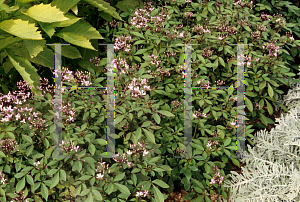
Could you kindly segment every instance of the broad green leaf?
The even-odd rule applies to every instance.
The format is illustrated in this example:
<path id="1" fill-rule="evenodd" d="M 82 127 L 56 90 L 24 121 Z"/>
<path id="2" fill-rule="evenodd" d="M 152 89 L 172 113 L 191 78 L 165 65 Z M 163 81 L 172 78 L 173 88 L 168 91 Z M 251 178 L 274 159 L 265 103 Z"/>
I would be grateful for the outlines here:
<path id="1" fill-rule="evenodd" d="M 114 188 L 113 183 L 109 183 L 108 185 L 108 189 L 107 190 L 108 194 L 111 194 Z"/>
<path id="2" fill-rule="evenodd" d="M 251 30 L 248 26 L 244 25 L 244 27 L 247 31 L 251 32 Z"/>
<path id="3" fill-rule="evenodd" d="M 143 127 L 147 128 L 149 126 L 151 126 L 149 125 L 153 122 L 149 121 L 145 121 L 145 123 L 144 121 L 141 127 Z"/>
<path id="4" fill-rule="evenodd" d="M 266 85 L 266 81 L 265 80 L 259 84 L 259 89 L 262 90 Z"/>
<path id="5" fill-rule="evenodd" d="M 75 197 L 80 194 L 81 190 L 81 185 L 80 185 L 75 189 L 74 194 Z"/>
<path id="6" fill-rule="evenodd" d="M 174 115 L 170 112 L 165 110 L 159 110 L 156 112 L 158 112 L 166 116 L 171 117 L 176 116 Z"/>
<path id="7" fill-rule="evenodd" d="M 225 140 L 224 145 L 225 146 L 229 145 L 231 142 L 231 138 L 229 138 Z"/>
<path id="8" fill-rule="evenodd" d="M 24 44 L 25 44 L 27 49 L 29 53 L 31 58 L 35 57 L 42 51 L 43 51 L 44 48 L 46 43 L 46 40 L 25 40 L 27 39 L 23 40 Z"/>
<path id="9" fill-rule="evenodd" d="M 137 32 L 133 32 L 131 31 L 130 33 L 138 37 L 145 39 L 145 38 L 141 33 Z"/>
<path id="10" fill-rule="evenodd" d="M 253 106 L 251 101 L 245 96 L 246 105 L 250 112 L 253 112 Z"/>
<path id="11" fill-rule="evenodd" d="M 41 22 L 45 22 L 49 23 L 62 21 L 67 20 L 69 20 L 69 18 L 65 17 L 63 12 L 54 6 L 53 7 L 49 4 L 45 4 L 41 3 L 42 4 L 35 5 L 29 8 L 25 13 L 21 11 L 24 14 L 36 20 Z"/>
<path id="12" fill-rule="evenodd" d="M 135 131 L 136 137 L 137 142 L 141 137 L 141 127 L 139 127 L 138 129 L 137 127 L 136 133 Z"/>
<path id="13" fill-rule="evenodd" d="M 24 177 L 17 183 L 16 188 L 16 192 L 18 192 L 22 190 L 25 186 L 25 177 Z"/>
<path id="14" fill-rule="evenodd" d="M 268 82 L 268 93 L 271 98 L 273 98 L 274 93 L 273 89 Z"/>
<path id="15" fill-rule="evenodd" d="M 55 31 L 54 27 L 52 26 L 48 23 L 38 22 L 38 23 L 40 26 L 46 33 L 51 39 L 53 35 L 54 35 Z"/>
<path id="16" fill-rule="evenodd" d="M 50 157 L 52 153 L 52 151 L 53 151 L 55 146 L 52 147 L 47 150 L 46 149 L 45 156 L 46 157 Z"/>
<path id="17" fill-rule="evenodd" d="M 41 186 L 41 193 L 43 197 L 47 202 L 48 199 L 48 189 L 44 183 L 42 183 Z"/>
<path id="18" fill-rule="evenodd" d="M 120 115 L 116 117 L 118 118 L 115 119 L 115 124 L 117 124 L 121 122 L 124 118 L 124 115 Z"/>
<path id="19" fill-rule="evenodd" d="M 50 189 L 51 189 L 56 186 L 59 182 L 59 172 L 57 172 L 54 177 L 55 178 L 51 179 L 51 184 Z"/>
<path id="20" fill-rule="evenodd" d="M 52 175 L 58 171 L 58 169 L 52 169 L 46 174 L 48 175 Z"/>
<path id="21" fill-rule="evenodd" d="M 80 53 L 76 47 L 69 45 L 65 45 L 61 46 L 61 55 L 68 58 L 73 59 L 82 58 L 81 54 Z M 55 46 L 51 46 L 53 49 L 54 51 Z"/>
<path id="22" fill-rule="evenodd" d="M 137 51 L 134 55 L 137 55 L 142 54 L 148 51 L 147 49 L 141 49 Z"/>
<path id="23" fill-rule="evenodd" d="M 60 169 L 60 176 L 62 180 L 66 181 L 66 172 L 64 170 Z"/>
<path id="24" fill-rule="evenodd" d="M 268 111 L 271 116 L 273 113 L 273 109 L 271 104 L 266 100 L 267 106 Z"/>
<path id="25" fill-rule="evenodd" d="M 0 153 L 0 157 L 5 158 L 6 156 L 1 150 Z"/>
<path id="26" fill-rule="evenodd" d="M 101 195 L 99 191 L 94 189 L 93 188 L 92 192 L 95 197 L 95 199 L 102 201 L 103 200 Z"/>
<path id="27" fill-rule="evenodd" d="M 69 18 L 69 20 L 67 20 L 59 22 L 48 23 L 46 24 L 54 28 L 55 27 L 67 27 L 72 25 L 80 20 L 82 18 L 79 18 L 70 13 L 66 13 L 65 16 Z"/>
<path id="28" fill-rule="evenodd" d="M 91 143 L 89 143 L 89 148 L 88 146 L 89 152 L 93 155 L 94 155 L 96 150 L 95 146 Z"/>
<path id="29" fill-rule="evenodd" d="M 238 160 L 233 158 L 231 158 L 231 160 L 236 166 L 240 167 L 240 164 Z"/>
<path id="30" fill-rule="evenodd" d="M 77 180 L 81 180 L 85 181 L 90 179 L 91 178 L 93 177 L 88 175 L 84 175 L 82 176 Z"/>
<path id="31" fill-rule="evenodd" d="M 264 99 L 261 99 L 259 103 L 259 110 L 261 110 L 263 108 L 264 104 Z"/>
<path id="32" fill-rule="evenodd" d="M 31 137 L 27 135 L 22 135 L 22 138 L 23 140 L 32 144 L 33 142 Z"/>
<path id="33" fill-rule="evenodd" d="M 163 195 L 158 188 L 153 185 L 154 191 L 154 197 L 156 202 L 164 202 L 164 196 Z"/>
<path id="34" fill-rule="evenodd" d="M 161 119 L 159 115 L 158 114 L 154 112 L 153 115 L 154 119 L 158 125 L 159 124 L 160 124 Z"/>
<path id="35" fill-rule="evenodd" d="M 125 173 L 124 172 L 119 174 L 114 178 L 114 182 L 120 181 L 121 180 L 125 177 Z"/>
<path id="36" fill-rule="evenodd" d="M 70 26 L 66 27 L 59 31 L 60 34 L 64 33 L 68 33 L 73 34 L 80 35 L 88 39 L 104 39 L 98 31 L 92 26 L 87 22 L 84 20 L 82 19 L 80 20 L 74 24 L 73 24 Z"/>
<path id="37" fill-rule="evenodd" d="M 28 184 L 33 185 L 34 185 L 34 181 L 31 175 L 26 175 L 26 179 L 28 183 Z"/>
<path id="38" fill-rule="evenodd" d="M 89 4 L 99 9 L 108 14 L 116 19 L 120 20 L 124 22 L 125 22 L 119 15 L 115 8 L 111 6 L 110 7 L 110 3 L 106 2 L 103 0 L 82 0 L 82 2 Z"/>
<path id="39" fill-rule="evenodd" d="M 153 134 L 149 131 L 143 128 L 142 129 L 144 132 L 146 136 L 149 141 L 155 144 L 155 138 Z"/>
<path id="40" fill-rule="evenodd" d="M 96 50 L 91 44 L 89 40 L 85 37 L 81 35 L 72 33 L 64 32 L 62 33 L 56 33 L 57 36 L 64 39 L 66 41 L 75 45 L 85 48 L 93 50 Z"/>
<path id="41" fill-rule="evenodd" d="M 91 192 L 90 192 L 87 199 L 84 201 L 89 202 L 95 202 L 93 200 L 93 196 Z"/>
<path id="42" fill-rule="evenodd" d="M 37 69 L 33 66 L 31 64 L 28 60 L 22 57 L 17 56 L 12 53 L 12 51 L 8 50 L 7 49 L 7 53 L 10 60 L 16 69 L 20 74 L 24 80 L 25 81 L 32 87 L 31 91 L 32 91 L 34 95 L 40 94 L 42 92 L 35 87 L 40 85 L 40 77 L 37 73 Z"/>
<path id="43" fill-rule="evenodd" d="M 65 13 L 69 11 L 70 9 L 76 5 L 77 5 L 77 3 L 81 0 L 54 0 L 51 2 L 51 6 L 57 6 L 55 7 L 59 9 L 64 13 Z"/>
<path id="44" fill-rule="evenodd" d="M 162 181 L 163 180 L 156 179 L 152 181 L 154 183 L 158 185 L 163 188 L 169 188 L 169 185 Z"/>
<path id="45" fill-rule="evenodd" d="M 21 38 L 10 36 L 12 37 L 3 38 L 5 39 L 0 39 L 0 51 L 7 47 L 9 47 L 11 45 L 19 42 L 23 40 Z"/>
<path id="46" fill-rule="evenodd" d="M 223 59 L 220 57 L 218 58 L 221 65 L 225 67 L 225 63 Z"/>
<path id="47" fill-rule="evenodd" d="M 27 21 L 24 21 L 20 19 L 12 19 L 8 20 L 5 20 L 0 23 L 0 29 L 1 29 L 13 35 L 23 39 L 41 40 L 43 39 L 41 34 L 39 33 L 42 31 L 37 31 L 38 27 L 35 27 L 35 24 L 31 24 Z"/>
<path id="48" fill-rule="evenodd" d="M 115 183 L 114 182 L 114 186 L 116 186 L 120 192 L 126 194 L 130 194 L 130 193 L 129 189 L 125 186 L 121 184 Z"/>
<path id="49" fill-rule="evenodd" d="M 84 196 L 88 194 L 89 192 L 90 194 L 90 189 L 87 189 L 83 190 L 80 194 L 80 196 Z"/>
<path id="50" fill-rule="evenodd" d="M 267 126 L 268 126 L 268 121 L 266 117 L 262 114 L 260 114 L 260 118 L 262 123 Z"/>
<path id="51" fill-rule="evenodd" d="M 37 64 L 41 65 L 45 67 L 49 67 L 49 68 L 53 69 L 54 65 L 54 59 L 53 61 L 54 56 L 54 52 L 52 51 L 47 47 L 43 49 L 43 51 L 38 54 L 37 57 L 35 57 L 28 60 L 30 61 Z"/>

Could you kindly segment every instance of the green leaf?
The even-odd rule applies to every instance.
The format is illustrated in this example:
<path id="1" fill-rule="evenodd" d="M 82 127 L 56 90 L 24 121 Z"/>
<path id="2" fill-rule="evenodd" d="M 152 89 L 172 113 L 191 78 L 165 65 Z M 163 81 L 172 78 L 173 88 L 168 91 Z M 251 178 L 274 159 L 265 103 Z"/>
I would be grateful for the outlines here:
<path id="1" fill-rule="evenodd" d="M 46 174 L 48 175 L 52 175 L 58 171 L 58 169 L 52 169 Z"/>
<path id="2" fill-rule="evenodd" d="M 45 156 L 46 157 L 50 157 L 52 153 L 52 151 L 53 151 L 55 146 L 52 146 L 54 147 L 50 147 L 47 151 L 46 149 Z"/>
<path id="3" fill-rule="evenodd" d="M 83 190 L 80 194 L 80 196 L 84 196 L 88 194 L 89 192 L 90 194 L 90 189 L 87 189 Z"/>
<path id="4" fill-rule="evenodd" d="M 160 124 L 161 119 L 159 115 L 158 114 L 154 112 L 153 115 L 154 119 L 158 125 L 159 124 Z"/>
<path id="5" fill-rule="evenodd" d="M 72 35 L 70 36 L 74 36 L 71 34 L 79 35 L 87 39 L 104 39 L 98 31 L 92 26 L 87 22 L 84 20 L 82 19 L 80 20 L 74 24 L 70 26 L 66 27 L 59 31 L 59 33 L 68 33 Z"/>
<path id="6" fill-rule="evenodd" d="M 87 199 L 86 198 L 86 202 L 94 202 L 93 199 L 92 193 L 90 192 Z"/>
<path id="7" fill-rule="evenodd" d="M 20 74 L 24 80 L 25 81 L 32 87 L 31 91 L 32 91 L 34 95 L 36 95 L 41 93 L 42 92 L 35 87 L 40 85 L 40 77 L 37 73 L 37 69 L 33 66 L 31 64 L 28 60 L 22 57 L 17 56 L 13 54 L 11 50 L 7 50 L 7 53 L 10 60 L 16 69 Z"/>
<path id="8" fill-rule="evenodd" d="M 137 55 L 142 54 L 148 51 L 147 49 L 141 49 L 137 51 L 134 55 Z"/>
<path id="9" fill-rule="evenodd" d="M 240 164 L 238 160 L 233 158 L 231 158 L 231 160 L 233 163 L 234 164 L 239 167 L 240 167 Z"/>
<path id="10" fill-rule="evenodd" d="M 18 42 L 22 41 L 22 39 L 18 37 L 9 36 L 11 37 L 7 37 L 4 39 L 0 39 L 0 51 L 7 47 L 9 47 L 9 46 Z"/>
<path id="11" fill-rule="evenodd" d="M 158 188 L 153 185 L 154 191 L 154 197 L 156 202 L 164 202 L 164 196 L 163 195 Z"/>
<path id="12" fill-rule="evenodd" d="M 22 190 L 25 186 L 25 177 L 24 177 L 17 183 L 16 188 L 16 192 L 18 192 Z"/>
<path id="13" fill-rule="evenodd" d="M 263 108 L 264 104 L 264 99 L 261 99 L 259 103 L 259 110 L 261 110 Z"/>
<path id="14" fill-rule="evenodd" d="M 77 5 L 77 3 L 81 0 L 54 0 L 51 2 L 51 6 L 55 6 L 64 13 L 68 12 L 68 11 L 76 5 Z"/>
<path id="15" fill-rule="evenodd" d="M 274 93 L 273 89 L 268 82 L 268 93 L 271 98 L 273 98 Z"/>
<path id="16" fill-rule="evenodd" d="M 92 189 L 92 193 L 94 194 L 95 198 L 96 199 L 102 201 L 103 200 L 101 195 L 100 192 L 94 189 Z"/>
<path id="17" fill-rule="evenodd" d="M 109 183 L 108 185 L 108 189 L 107 190 L 108 194 L 111 194 L 113 191 L 114 187 L 113 183 Z"/>
<path id="18" fill-rule="evenodd" d="M 21 11 L 24 14 L 36 20 L 37 21 L 49 23 L 62 21 L 70 19 L 66 17 L 65 17 L 63 12 L 57 8 L 56 7 L 52 7 L 50 4 L 46 4 L 40 3 L 42 4 L 35 5 L 29 8 L 25 13 Z"/>
<path id="19" fill-rule="evenodd" d="M 262 114 L 260 114 L 260 118 L 263 124 L 267 126 L 268 126 L 268 121 L 266 117 Z"/>
<path id="20" fill-rule="evenodd" d="M 6 156 L 1 150 L 0 153 L 0 157 L 5 158 Z"/>
<path id="21" fill-rule="evenodd" d="M 163 188 L 169 188 L 169 185 L 162 181 L 163 180 L 156 179 L 152 181 L 154 183 L 158 185 Z"/>
<path id="22" fill-rule="evenodd" d="M 82 176 L 77 180 L 80 180 L 85 181 L 90 179 L 91 178 L 93 177 L 88 175 L 84 175 Z"/>
<path id="23" fill-rule="evenodd" d="M 77 196 L 77 194 L 78 196 L 81 191 L 81 185 L 80 185 L 75 189 L 74 194 L 75 198 Z"/>
<path id="24" fill-rule="evenodd" d="M 31 58 L 35 57 L 42 51 L 43 51 L 44 48 L 46 43 L 46 40 L 23 40 L 23 41 L 26 46 L 26 48 L 27 48 Z"/>
<path id="25" fill-rule="evenodd" d="M 32 144 L 33 142 L 31 137 L 27 135 L 22 135 L 22 138 L 23 140 Z"/>
<path id="26" fill-rule="evenodd" d="M 124 22 L 125 22 L 119 15 L 115 8 L 111 6 L 110 7 L 110 3 L 106 2 L 103 0 L 83 0 L 82 2 L 89 4 L 99 9 L 108 14 L 116 19 L 120 20 Z"/>
<path id="27" fill-rule="evenodd" d="M 39 40 L 43 39 L 41 34 L 39 33 L 42 31 L 37 31 L 38 27 L 35 27 L 35 24 L 32 24 L 27 21 L 24 21 L 20 19 L 11 19 L 9 20 L 5 20 L 0 23 L 0 29 L 1 29 L 11 34 L 20 38 L 25 39 Z"/>
<path id="28" fill-rule="evenodd" d="M 134 11 L 137 9 L 140 3 L 138 1 L 134 0 L 135 1 L 131 0 L 121 0 L 123 1 L 118 1 L 118 3 L 114 6 L 120 9 L 122 11 L 126 13 L 128 13 L 128 10 L 127 9 L 129 8 Z"/>
<path id="29" fill-rule="evenodd" d="M 149 131 L 143 128 L 142 129 L 144 132 L 146 136 L 149 141 L 155 144 L 155 138 L 153 134 Z"/>
<path id="30" fill-rule="evenodd" d="M 253 112 L 253 106 L 251 101 L 245 96 L 246 105 L 247 107 L 250 111 L 251 112 Z"/>
<path id="31" fill-rule="evenodd" d="M 244 25 L 244 27 L 247 31 L 251 32 L 251 30 L 248 26 Z"/>
<path id="32" fill-rule="evenodd" d="M 26 179 L 28 183 L 28 184 L 33 185 L 34 185 L 34 181 L 31 175 L 26 175 Z"/>
<path id="33" fill-rule="evenodd" d="M 158 110 L 157 112 L 162 114 L 168 117 L 173 117 L 176 116 L 171 113 L 171 112 L 164 110 Z"/>
<path id="34" fill-rule="evenodd" d="M 266 81 L 265 80 L 259 84 L 259 89 L 262 90 L 266 85 Z"/>
<path id="35" fill-rule="evenodd" d="M 141 33 L 137 32 L 129 32 L 132 34 L 138 37 L 145 39 L 145 38 Z"/>
<path id="36" fill-rule="evenodd" d="M 225 67 L 225 63 L 223 59 L 220 57 L 218 58 L 221 65 Z"/>
<path id="37" fill-rule="evenodd" d="M 79 18 L 70 13 L 66 13 L 65 16 L 65 17 L 69 18 L 69 20 L 61 21 L 60 22 L 46 23 L 38 22 L 38 23 L 43 25 L 43 27 L 44 27 L 49 30 L 52 31 L 52 28 L 55 32 L 55 27 L 62 27 L 64 28 L 72 25 L 80 20 L 82 18 Z M 44 28 L 42 29 L 46 30 Z M 51 37 L 53 35 L 52 33 Z"/>
<path id="38" fill-rule="evenodd" d="M 89 148 L 88 146 L 89 152 L 93 155 L 94 155 L 96 150 L 95 146 L 91 143 L 89 143 Z"/>
<path id="39" fill-rule="evenodd" d="M 224 145 L 225 146 L 229 145 L 231 142 L 231 138 L 229 136 L 229 138 L 225 140 Z"/>
<path id="40" fill-rule="evenodd" d="M 115 124 L 117 124 L 121 122 L 124 118 L 124 115 L 118 115 L 115 120 Z"/>
<path id="41" fill-rule="evenodd" d="M 60 169 L 60 174 L 61 180 L 67 181 L 66 180 L 66 172 L 64 170 Z"/>
<path id="42" fill-rule="evenodd" d="M 47 35 L 51 38 L 55 32 L 55 30 L 53 26 L 49 25 L 49 23 L 38 22 L 38 23 L 42 29 L 46 32 Z M 62 22 L 64 22 L 63 20 Z"/>
<path id="43" fill-rule="evenodd" d="M 93 50 L 97 50 L 93 47 L 88 39 L 89 38 L 87 38 L 83 36 L 78 34 L 65 32 L 61 33 L 60 32 L 55 34 L 57 35 L 57 36 L 64 39 L 66 41 L 72 44 L 85 48 Z"/>
<path id="44" fill-rule="evenodd" d="M 51 179 L 51 184 L 50 189 L 51 189 L 56 186 L 59 182 L 59 173 L 58 171 L 52 180 Z"/>
<path id="45" fill-rule="evenodd" d="M 125 177 L 125 173 L 121 173 L 119 174 L 114 178 L 114 182 L 120 181 L 121 180 Z"/>
<path id="46" fill-rule="evenodd" d="M 130 195 L 131 194 L 129 190 L 126 186 L 122 185 L 123 184 L 114 183 L 114 184 L 118 189 L 121 193 L 127 194 Z"/>
<path id="47" fill-rule="evenodd" d="M 151 126 L 149 125 L 153 122 L 149 121 L 145 121 L 145 123 L 144 121 L 141 127 L 145 127 L 145 128 L 149 126 Z"/>
<path id="48" fill-rule="evenodd" d="M 268 111 L 271 116 L 273 113 L 273 109 L 271 104 L 266 100 L 267 106 Z"/>

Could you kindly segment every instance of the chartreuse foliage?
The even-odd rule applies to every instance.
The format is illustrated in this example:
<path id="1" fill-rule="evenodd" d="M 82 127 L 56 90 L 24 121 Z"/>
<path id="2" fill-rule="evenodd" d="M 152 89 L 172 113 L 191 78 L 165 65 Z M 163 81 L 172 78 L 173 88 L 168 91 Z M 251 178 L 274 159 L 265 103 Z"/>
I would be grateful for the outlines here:
<path id="1" fill-rule="evenodd" d="M 25 81 L 29 83 L 34 94 L 41 93 L 36 87 L 40 81 L 40 77 L 34 69 L 36 68 L 32 65 L 40 65 L 54 69 L 54 63 L 53 59 L 54 51 L 54 47 L 47 46 L 46 43 L 49 44 L 66 42 L 72 45 L 62 47 L 62 56 L 73 59 L 82 57 L 78 49 L 80 47 L 84 49 L 96 50 L 90 40 L 95 39 L 104 39 L 99 32 L 87 22 L 84 19 L 76 17 L 78 10 L 77 4 L 82 3 L 87 3 L 98 9 L 100 9 L 108 15 L 119 20 L 123 21 L 117 12 L 115 8 L 111 7 L 108 3 L 102 0 L 84 0 L 79 2 L 79 0 L 55 0 L 50 3 L 46 0 L 41 2 L 24 0 L 19 0 L 14 3 L 10 1 L 6 5 L 3 0 L 0 3 L 0 47 L 1 63 L 4 68 L 1 68 L 1 74 L 8 78 L 18 72 Z M 8 84 L 1 80 L 1 86 L 4 93 L 8 92 Z M 16 50 L 20 47 L 26 48 L 21 51 Z"/>

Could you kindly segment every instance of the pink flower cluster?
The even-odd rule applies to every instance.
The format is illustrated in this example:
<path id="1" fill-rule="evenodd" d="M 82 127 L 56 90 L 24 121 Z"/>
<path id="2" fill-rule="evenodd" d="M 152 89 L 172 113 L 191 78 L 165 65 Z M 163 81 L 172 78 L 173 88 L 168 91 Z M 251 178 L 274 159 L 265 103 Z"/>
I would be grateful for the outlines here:
<path id="1" fill-rule="evenodd" d="M 109 174 L 110 174 L 110 170 L 108 170 L 109 164 L 106 165 L 106 170 L 105 167 L 106 162 L 97 162 L 101 165 L 98 165 L 97 169 L 96 167 L 96 172 L 100 172 L 98 173 L 96 178 L 98 179 L 102 179 L 104 176 L 105 169 L 106 171 L 107 169 Z"/>
<path id="2" fill-rule="evenodd" d="M 216 139 L 213 143 L 211 140 L 208 140 L 207 148 L 208 147 L 210 149 L 212 149 L 212 146 L 215 146 L 219 144 L 217 140 Z"/>
<path id="3" fill-rule="evenodd" d="M 220 185 L 224 179 L 224 177 L 220 175 L 222 174 L 220 173 L 218 168 L 216 167 L 218 166 L 214 166 L 214 169 L 215 175 L 211 180 L 210 184 L 212 185 L 217 183 L 217 181 Z"/>
<path id="4" fill-rule="evenodd" d="M 129 52 L 131 48 L 132 44 L 129 44 L 134 41 L 131 40 L 131 36 L 127 37 L 123 36 L 124 37 L 118 37 L 115 39 L 114 48 L 116 51 L 119 50 L 126 50 L 124 51 Z"/>
<path id="5" fill-rule="evenodd" d="M 68 152 L 70 152 L 74 150 L 76 153 L 78 151 L 79 147 L 80 146 L 75 146 L 74 143 L 74 141 L 73 143 L 71 139 L 70 142 L 66 142 L 62 140 L 62 148 Z"/>
<path id="6" fill-rule="evenodd" d="M 141 196 L 146 197 L 148 195 L 148 191 L 144 190 L 145 191 L 136 192 L 136 196 L 138 197 Z"/>
<path id="7" fill-rule="evenodd" d="M 17 193 L 13 193 L 17 196 L 16 197 L 12 197 L 12 201 L 9 202 L 19 201 L 23 201 L 25 199 L 24 192 L 25 191 L 20 191 Z M 27 199 L 23 202 L 29 202 Z"/>
<path id="8" fill-rule="evenodd" d="M 4 154 L 8 155 L 9 154 L 15 150 L 18 149 L 17 151 L 19 151 L 18 147 L 19 147 L 18 143 L 14 140 L 16 139 L 3 139 L 5 140 L 0 140 L 0 147 Z"/>

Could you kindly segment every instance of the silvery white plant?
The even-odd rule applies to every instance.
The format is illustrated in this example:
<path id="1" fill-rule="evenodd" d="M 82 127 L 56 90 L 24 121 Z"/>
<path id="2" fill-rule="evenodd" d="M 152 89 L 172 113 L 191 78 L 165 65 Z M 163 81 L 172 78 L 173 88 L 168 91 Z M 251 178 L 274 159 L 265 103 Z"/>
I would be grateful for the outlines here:
<path id="1" fill-rule="evenodd" d="M 289 112 L 281 114 L 281 118 L 275 118 L 276 122 L 279 122 L 274 129 L 273 127 L 268 135 L 266 129 L 257 133 L 254 142 L 253 150 L 248 144 L 249 152 L 245 151 L 249 158 L 240 159 L 244 164 L 246 161 L 246 166 L 242 168 L 242 175 L 234 171 L 231 171 L 231 176 L 232 180 L 225 182 L 224 187 L 231 190 L 229 201 L 234 202 L 291 202 L 300 201 L 300 178 L 299 165 L 300 155 L 299 151 L 300 145 L 300 118 L 297 117 L 300 115 L 299 105 L 300 107 L 300 83 L 297 84 L 290 82 L 292 87 L 289 91 L 280 102 L 285 103 Z"/>

